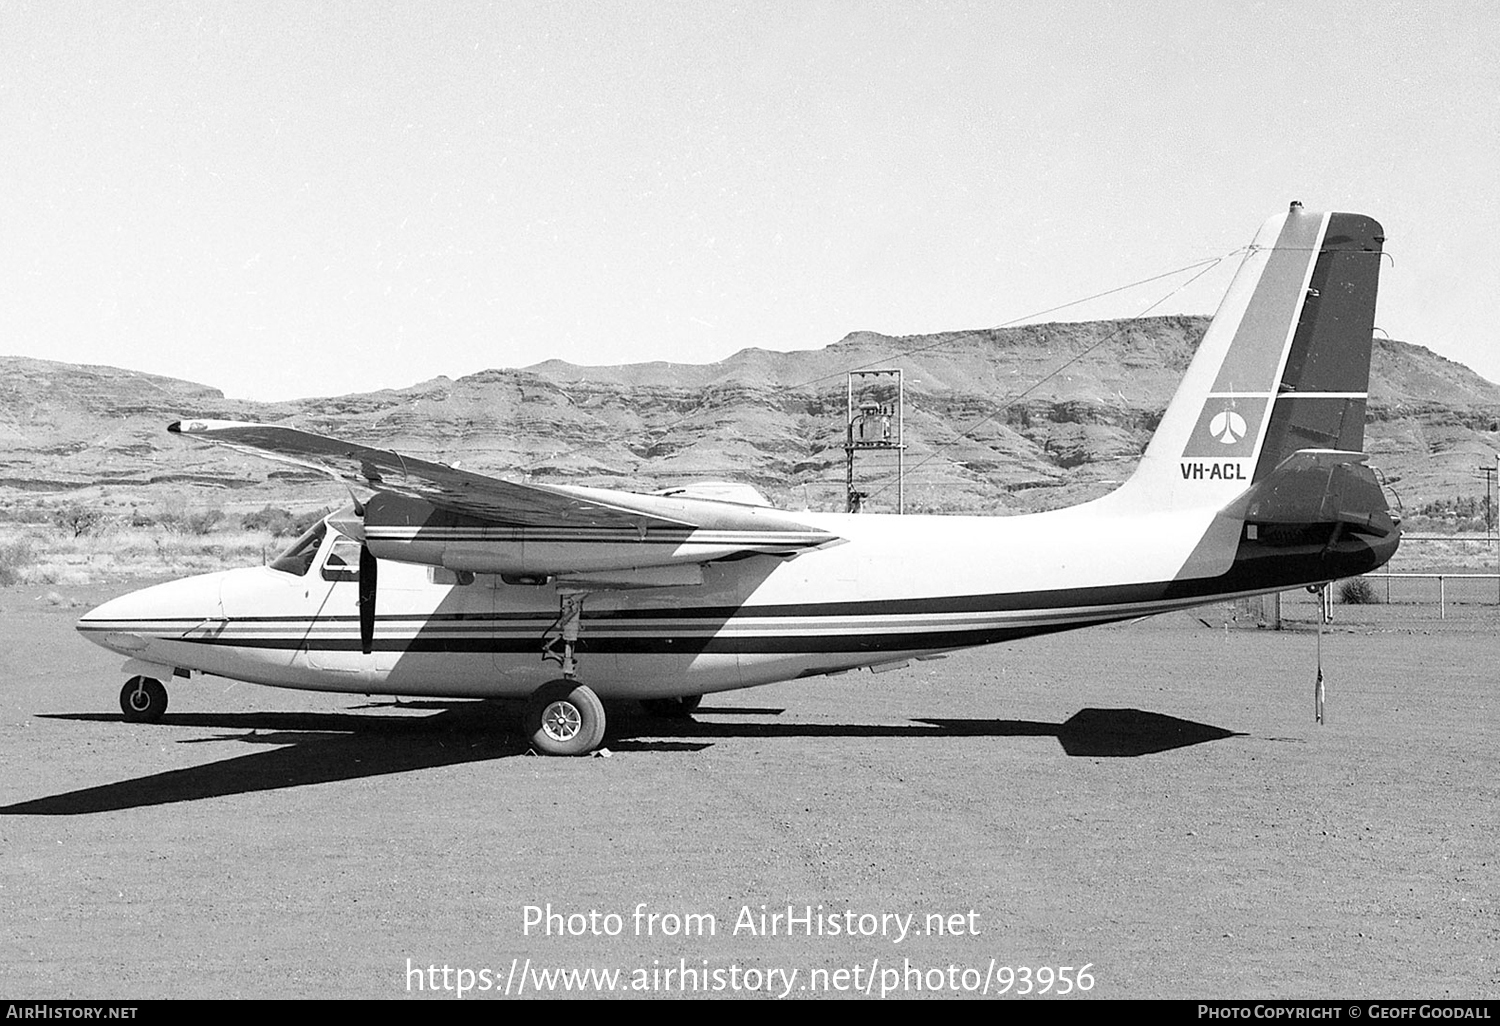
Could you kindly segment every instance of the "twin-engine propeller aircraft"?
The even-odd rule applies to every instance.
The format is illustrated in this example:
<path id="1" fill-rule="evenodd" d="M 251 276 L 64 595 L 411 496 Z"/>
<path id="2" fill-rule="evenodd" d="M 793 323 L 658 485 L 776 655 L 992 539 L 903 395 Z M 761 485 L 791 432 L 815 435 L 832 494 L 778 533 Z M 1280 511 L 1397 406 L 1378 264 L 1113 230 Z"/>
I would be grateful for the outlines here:
<path id="1" fill-rule="evenodd" d="M 824 514 L 773 509 L 751 489 L 718 485 L 653 494 L 507 482 L 436 463 L 273 425 L 183 419 L 168 430 L 332 473 L 363 498 L 353 508 L 326 518 L 268 566 L 224 571 L 151 587 L 105 603 L 78 621 L 86 638 L 128 657 L 120 703 L 128 720 L 160 719 L 171 678 L 203 673 L 273 686 L 337 692 L 473 698 L 526 697 L 525 730 L 536 750 L 553 754 L 589 753 L 606 733 L 603 699 L 641 699 L 657 712 L 691 711 L 703 694 L 884 664 L 1322 582 L 1373 570 L 1394 554 L 1400 534 L 1362 450 L 1382 228 L 1364 215 L 1307 213 L 1295 203 L 1257 234 L 1134 475 L 1113 493 L 1070 509 L 1008 517 Z"/>

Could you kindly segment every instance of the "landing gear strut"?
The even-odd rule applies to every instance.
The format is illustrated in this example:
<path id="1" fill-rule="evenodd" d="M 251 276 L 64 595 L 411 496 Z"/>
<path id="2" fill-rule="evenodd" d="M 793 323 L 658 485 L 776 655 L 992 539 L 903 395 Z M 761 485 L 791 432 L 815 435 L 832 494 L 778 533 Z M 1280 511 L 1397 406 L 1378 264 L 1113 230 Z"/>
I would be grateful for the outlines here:
<path id="1" fill-rule="evenodd" d="M 557 662 L 565 680 L 574 680 L 577 671 L 576 650 L 581 630 L 581 617 L 585 592 L 565 592 L 560 595 L 560 615 L 543 637 L 543 659 Z"/>
<path id="2" fill-rule="evenodd" d="M 120 693 L 120 704 L 126 722 L 156 723 L 162 719 L 168 704 L 168 694 L 163 684 L 152 677 L 135 676 L 127 680 Z"/>
<path id="3" fill-rule="evenodd" d="M 544 685 L 531 695 L 525 710 L 524 729 L 532 746 L 543 754 L 568 756 L 588 754 L 602 742 L 605 729 L 605 710 L 594 690 L 577 682 L 577 651 L 585 592 L 566 591 L 560 594 L 560 615 L 543 637 L 543 659 L 558 663 L 563 678 Z"/>

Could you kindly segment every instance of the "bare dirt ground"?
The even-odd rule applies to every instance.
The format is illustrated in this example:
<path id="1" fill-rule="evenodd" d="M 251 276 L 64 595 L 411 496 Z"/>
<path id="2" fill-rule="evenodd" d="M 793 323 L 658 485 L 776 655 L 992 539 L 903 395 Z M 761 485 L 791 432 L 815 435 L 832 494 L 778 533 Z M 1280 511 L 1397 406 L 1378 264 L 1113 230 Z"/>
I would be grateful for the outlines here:
<path id="1" fill-rule="evenodd" d="M 683 967 L 701 972 L 699 994 L 748 986 L 800 996 L 897 986 L 892 995 L 965 993 L 965 986 L 1044 979 L 1043 968 L 1088 966 L 1092 997 L 1500 997 L 1496 744 L 1500 618 L 1493 607 L 1345 607 L 1323 643 L 1330 723 L 1313 724 L 1314 634 L 1221 628 L 1221 609 L 1184 614 L 971 653 L 886 674 L 857 673 L 711 697 L 692 721 L 657 721 L 617 712 L 606 759 L 532 759 L 507 731 L 514 711 L 471 702 L 395 707 L 385 698 L 310 695 L 213 680 L 178 683 L 162 725 L 127 725 L 118 716 L 119 660 L 73 634 L 78 608 L 129 589 L 120 585 L 0 590 L 0 941 L 0 992 L 12 997 L 403 997 L 470 980 L 476 998 L 537 988 L 551 969 L 622 970 L 618 985 L 665 997 L 684 990 Z M 813 908 L 824 935 L 761 935 L 760 909 Z M 525 927 L 526 907 L 550 905 L 586 932 L 564 937 Z M 666 936 L 674 914 L 706 935 Z M 832 919 L 875 936 L 830 935 Z"/>

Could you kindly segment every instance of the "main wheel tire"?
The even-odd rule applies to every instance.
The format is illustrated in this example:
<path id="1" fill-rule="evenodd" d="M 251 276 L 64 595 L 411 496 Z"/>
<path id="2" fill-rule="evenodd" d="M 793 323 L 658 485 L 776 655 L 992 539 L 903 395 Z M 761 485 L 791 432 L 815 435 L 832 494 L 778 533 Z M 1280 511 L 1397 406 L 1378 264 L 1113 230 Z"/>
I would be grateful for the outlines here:
<path id="1" fill-rule="evenodd" d="M 643 699 L 640 704 L 647 713 L 658 718 L 677 719 L 686 718 L 700 706 L 702 698 L 701 694 L 655 699 Z"/>
<path id="2" fill-rule="evenodd" d="M 530 743 L 538 751 L 549 755 L 572 756 L 588 754 L 603 741 L 605 726 L 605 711 L 601 701 L 590 688 L 573 681 L 557 680 L 543 686 L 532 695 L 526 707 L 525 728 Z"/>
<path id="3" fill-rule="evenodd" d="M 156 679 L 143 676 L 136 676 L 127 680 L 120 693 L 120 704 L 125 720 L 131 722 L 156 723 L 162 719 L 168 704 L 168 694 L 164 685 Z"/>

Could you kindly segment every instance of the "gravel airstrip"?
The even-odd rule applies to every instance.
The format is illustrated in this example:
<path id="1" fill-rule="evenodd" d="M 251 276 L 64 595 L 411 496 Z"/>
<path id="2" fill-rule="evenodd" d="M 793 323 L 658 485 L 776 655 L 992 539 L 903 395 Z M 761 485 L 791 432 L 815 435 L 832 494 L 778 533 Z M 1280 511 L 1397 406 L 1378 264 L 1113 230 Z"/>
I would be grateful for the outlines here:
<path id="1" fill-rule="evenodd" d="M 1217 608 L 995 648 L 878 675 L 861 672 L 709 697 L 692 720 L 666 721 L 615 708 L 606 758 L 535 759 L 512 734 L 513 707 L 295 693 L 207 678 L 177 683 L 163 724 L 127 725 L 118 714 L 119 660 L 73 633 L 80 610 L 133 585 L 0 589 L 0 938 L 0 992 L 9 998 L 327 997 L 479 999 L 608 989 L 643 995 L 933 996 L 1072 989 L 1071 997 L 1500 998 L 1500 787 L 1496 771 L 1500 618 L 1492 604 L 1439 620 L 1431 607 L 1344 608 L 1323 641 L 1329 723 L 1312 721 L 1313 632 L 1224 628 Z"/>

